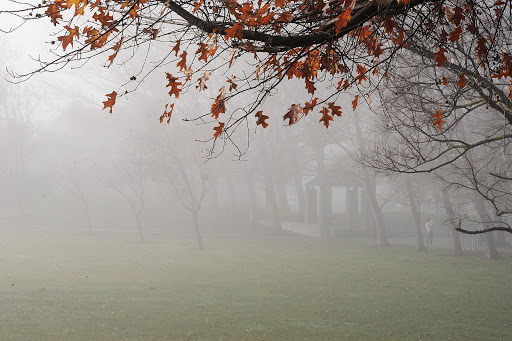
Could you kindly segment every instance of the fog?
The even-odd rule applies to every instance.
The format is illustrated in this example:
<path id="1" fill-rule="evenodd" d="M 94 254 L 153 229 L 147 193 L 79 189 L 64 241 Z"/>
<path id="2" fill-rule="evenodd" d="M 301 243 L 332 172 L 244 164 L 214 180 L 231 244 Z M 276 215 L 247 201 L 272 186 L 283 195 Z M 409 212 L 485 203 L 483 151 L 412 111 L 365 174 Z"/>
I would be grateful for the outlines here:
<path id="1" fill-rule="evenodd" d="M 419 174 L 407 184 L 401 175 L 388 176 L 362 168 L 358 152 L 376 141 L 374 120 L 378 102 L 351 111 L 352 96 L 342 95 L 336 103 L 345 109 L 326 129 L 312 112 L 290 127 L 282 118 L 290 104 L 301 100 L 303 84 L 289 82 L 263 105 L 270 124 L 265 130 L 251 121 L 240 125 L 229 139 L 213 139 L 212 125 L 193 119 L 208 111 L 221 83 L 213 78 L 206 93 L 182 93 L 169 123 L 158 121 L 169 98 L 163 71 L 152 72 L 135 91 L 119 99 L 111 114 L 101 108 L 106 95 L 137 73 L 144 57 L 136 57 L 127 65 L 109 69 L 97 64 L 71 65 L 56 73 L 42 73 L 15 85 L 7 75 L 1 80 L 0 107 L 0 340 L 281 340 L 424 339 L 502 339 L 510 330 L 510 263 L 509 236 L 499 235 L 498 247 L 504 258 L 493 263 L 484 259 L 485 244 L 479 236 L 459 235 L 466 258 L 453 257 L 453 228 L 447 221 L 439 188 L 431 174 Z M 32 58 L 42 37 L 22 31 L 0 41 L 0 65 L 20 74 L 37 66 Z M 425 223 L 433 217 L 434 240 L 428 245 Z M 485 329 L 473 326 L 473 322 L 489 315 Z M 233 100 L 231 108 L 244 107 L 244 100 Z M 460 207 L 469 207 L 459 195 Z M 415 252 L 421 240 L 421 252 Z"/>

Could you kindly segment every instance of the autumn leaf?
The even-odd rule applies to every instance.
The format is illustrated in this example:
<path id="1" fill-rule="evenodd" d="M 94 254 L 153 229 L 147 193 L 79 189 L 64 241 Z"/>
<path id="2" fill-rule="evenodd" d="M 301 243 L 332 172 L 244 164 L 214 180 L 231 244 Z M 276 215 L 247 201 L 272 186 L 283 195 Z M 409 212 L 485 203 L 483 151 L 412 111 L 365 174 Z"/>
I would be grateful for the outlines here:
<path id="1" fill-rule="evenodd" d="M 171 87 L 171 89 L 169 92 L 169 96 L 175 95 L 175 98 L 178 98 L 181 91 L 182 91 L 179 86 L 183 84 L 177 80 L 179 79 L 174 77 L 169 73 L 166 73 L 167 77 L 167 78 L 169 82 L 166 87 Z"/>
<path id="2" fill-rule="evenodd" d="M 465 75 L 466 74 L 462 73 L 459 75 L 459 79 L 457 84 L 461 90 L 465 85 Z"/>
<path id="3" fill-rule="evenodd" d="M 323 122 L 323 123 L 327 129 L 329 126 L 330 121 L 333 121 L 333 117 L 329 114 L 329 109 L 326 107 L 325 107 L 319 112 L 323 115 L 322 116 L 319 121 L 319 122 Z"/>
<path id="4" fill-rule="evenodd" d="M 359 81 L 357 82 L 358 86 L 363 81 L 367 81 L 367 77 L 365 75 L 367 71 L 367 70 L 363 65 L 359 64 L 357 64 L 357 68 L 356 70 L 358 74 L 358 76 L 354 79 Z"/>
<path id="5" fill-rule="evenodd" d="M 203 91 L 203 90 L 207 89 L 206 82 L 208 81 L 211 74 L 209 71 L 205 71 L 203 75 L 199 78 L 198 82 L 199 84 L 195 87 L 200 89 L 199 90 L 199 91 Z"/>
<path id="6" fill-rule="evenodd" d="M 177 57 L 180 50 L 180 46 L 181 40 L 178 40 L 175 45 L 171 51 L 171 52 L 175 52 L 175 56 Z"/>
<path id="7" fill-rule="evenodd" d="M 226 96 L 225 95 L 225 87 L 220 88 L 220 93 L 217 97 L 214 103 L 212 104 L 211 109 L 212 116 L 216 119 L 218 119 L 219 115 L 226 112 L 225 101 Z"/>
<path id="8" fill-rule="evenodd" d="M 193 13 L 197 12 L 200 8 L 204 1 L 205 0 L 201 0 L 193 4 L 195 5 L 193 12 Z"/>
<path id="9" fill-rule="evenodd" d="M 225 35 L 225 39 L 227 40 L 230 38 L 234 38 L 240 40 L 242 40 L 243 37 L 242 32 L 244 26 L 243 23 L 239 22 L 232 27 L 228 29 L 225 30 L 226 34 Z"/>
<path id="10" fill-rule="evenodd" d="M 122 37 L 118 43 L 111 49 L 115 51 L 112 55 L 111 54 L 108 58 L 109 65 L 107 66 L 109 67 L 111 66 L 119 51 L 121 47 L 124 40 L 124 37 Z"/>
<path id="11" fill-rule="evenodd" d="M 462 29 L 459 25 L 458 27 L 456 27 L 454 31 L 450 34 L 450 41 L 453 42 L 454 42 L 460 39 L 460 34 L 462 33 Z"/>
<path id="12" fill-rule="evenodd" d="M 111 108 L 110 109 L 109 113 L 112 114 L 112 107 L 115 105 L 117 94 L 116 90 L 111 93 L 106 95 L 106 96 L 108 99 L 107 100 L 102 102 L 104 105 L 103 109 L 107 108 Z"/>
<path id="13" fill-rule="evenodd" d="M 64 28 L 68 31 L 68 35 L 58 37 L 58 40 L 62 42 L 62 47 L 65 52 L 66 48 L 69 44 L 73 47 L 73 40 L 75 36 L 79 39 L 79 27 L 75 26 L 75 28 L 72 28 L 68 26 L 64 26 Z"/>
<path id="14" fill-rule="evenodd" d="M 219 122 L 219 126 L 213 128 L 213 129 L 215 132 L 213 136 L 214 136 L 215 140 L 221 135 L 223 130 L 224 124 L 225 123 Z"/>
<path id="15" fill-rule="evenodd" d="M 346 9 L 343 13 L 336 18 L 336 24 L 335 22 L 336 28 L 336 34 L 339 34 L 343 28 L 347 26 L 348 22 L 351 18 L 352 9 Z"/>
<path id="16" fill-rule="evenodd" d="M 259 125 L 261 124 L 264 127 L 262 128 L 266 128 L 269 124 L 264 121 L 270 117 L 262 114 L 264 113 L 262 111 L 258 111 L 255 115 L 255 116 L 257 119 L 256 124 Z"/>
<path id="17" fill-rule="evenodd" d="M 236 77 L 234 75 L 232 79 L 228 79 L 227 81 L 230 85 L 229 86 L 229 90 L 230 92 L 237 89 L 238 85 L 235 81 Z"/>
<path id="18" fill-rule="evenodd" d="M 291 125 L 295 124 L 299 119 L 299 115 L 302 114 L 303 110 L 301 107 L 295 104 L 292 104 L 290 108 L 288 109 L 287 113 L 283 116 L 283 120 L 289 119 L 287 120 L 289 120 L 288 124 Z"/>
<path id="19" fill-rule="evenodd" d="M 318 99 L 317 97 L 312 100 L 304 104 L 304 108 L 303 111 L 304 115 L 306 115 L 311 111 L 313 110 L 317 103 Z"/>
<path id="20" fill-rule="evenodd" d="M 162 123 L 164 119 L 167 119 L 167 124 L 169 124 L 171 119 L 172 112 L 175 104 L 174 103 L 169 106 L 169 110 L 167 112 L 168 104 L 165 105 L 166 110 L 164 112 L 160 117 L 160 123 Z"/>
<path id="21" fill-rule="evenodd" d="M 446 55 L 445 57 L 445 52 L 446 54 L 447 50 L 443 48 L 441 48 L 435 55 L 434 59 L 436 63 L 437 66 L 442 67 L 444 62 L 448 61 Z"/>
<path id="22" fill-rule="evenodd" d="M 331 111 L 331 113 L 333 116 L 335 115 L 339 117 L 343 116 L 342 115 L 341 106 L 336 106 L 334 102 L 330 102 L 329 104 L 328 102 L 328 106 Z"/>
<path id="23" fill-rule="evenodd" d="M 305 81 L 305 86 L 307 90 L 308 93 L 313 94 L 315 93 L 316 87 L 314 86 L 314 82 L 306 78 Z"/>
<path id="24" fill-rule="evenodd" d="M 447 77 L 442 77 L 442 83 L 445 87 L 446 86 L 449 84 L 448 79 Z"/>
<path id="25" fill-rule="evenodd" d="M 44 13 L 49 17 L 50 17 L 52 23 L 56 26 L 58 23 L 59 19 L 63 19 L 60 10 L 62 8 L 62 4 L 58 3 L 52 3 L 50 4 L 49 4 L 47 9 Z"/>
<path id="26" fill-rule="evenodd" d="M 437 127 L 438 130 L 442 130 L 442 124 L 446 122 L 447 121 L 443 120 L 444 115 L 442 112 L 442 110 L 437 110 L 434 115 L 431 116 L 432 119 L 434 119 L 434 123 L 431 125 L 434 127 L 438 126 Z"/>
<path id="27" fill-rule="evenodd" d="M 358 103 L 359 95 L 356 95 L 354 100 L 352 102 L 352 106 L 354 111 L 356 110 Z"/>
<path id="28" fill-rule="evenodd" d="M 284 8 L 285 5 L 287 1 L 285 0 L 275 0 L 276 7 L 280 8 Z"/>
<path id="29" fill-rule="evenodd" d="M 176 64 L 180 69 L 180 71 L 186 70 L 187 69 L 186 62 L 187 57 L 187 53 L 185 50 L 180 56 L 180 61 Z"/>

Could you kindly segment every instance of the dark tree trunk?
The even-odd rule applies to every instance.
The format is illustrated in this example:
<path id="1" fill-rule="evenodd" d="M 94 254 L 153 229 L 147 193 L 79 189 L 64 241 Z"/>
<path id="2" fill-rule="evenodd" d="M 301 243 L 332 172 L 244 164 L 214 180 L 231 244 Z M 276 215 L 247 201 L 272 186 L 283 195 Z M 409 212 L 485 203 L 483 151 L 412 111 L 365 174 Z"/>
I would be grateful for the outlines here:
<path id="1" fill-rule="evenodd" d="M 459 232 L 454 229 L 456 228 L 452 204 L 449 197 L 448 191 L 446 188 L 442 188 L 441 190 L 443 207 L 450 223 L 451 227 L 452 238 L 454 253 L 455 256 L 461 256 L 464 254 L 459 236 Z"/>
<path id="2" fill-rule="evenodd" d="M 404 181 L 407 194 L 410 211 L 413 218 L 415 228 L 416 232 L 416 251 L 425 251 L 425 246 L 423 237 L 423 233 L 421 223 L 420 215 L 415 198 L 415 194 L 411 183 L 407 175 L 404 176 Z"/>

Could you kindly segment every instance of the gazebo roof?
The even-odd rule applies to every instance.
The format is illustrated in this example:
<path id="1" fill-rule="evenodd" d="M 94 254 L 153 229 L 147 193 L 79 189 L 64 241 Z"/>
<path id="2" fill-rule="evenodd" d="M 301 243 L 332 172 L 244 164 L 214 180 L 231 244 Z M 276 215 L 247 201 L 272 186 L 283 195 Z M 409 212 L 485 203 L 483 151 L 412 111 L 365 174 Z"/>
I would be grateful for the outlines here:
<path id="1" fill-rule="evenodd" d="M 341 169 L 335 170 L 328 171 L 321 175 L 316 176 L 313 179 L 306 183 L 306 186 L 317 187 L 322 183 L 324 183 L 330 187 L 363 187 L 362 180 L 356 173 L 346 170 Z"/>

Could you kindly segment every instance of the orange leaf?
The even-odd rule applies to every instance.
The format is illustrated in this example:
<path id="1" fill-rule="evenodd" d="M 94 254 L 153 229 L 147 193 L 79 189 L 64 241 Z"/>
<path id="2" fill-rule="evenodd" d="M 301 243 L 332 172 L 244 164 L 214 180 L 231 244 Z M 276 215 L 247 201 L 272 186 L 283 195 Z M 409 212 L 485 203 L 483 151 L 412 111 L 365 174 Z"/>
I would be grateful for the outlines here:
<path id="1" fill-rule="evenodd" d="M 256 118 L 257 116 L 257 120 L 256 124 L 259 125 L 261 124 L 264 127 L 262 128 L 266 128 L 269 124 L 264 121 L 269 118 L 269 116 L 263 115 L 262 111 L 258 111 L 255 115 Z"/>
<path id="2" fill-rule="evenodd" d="M 442 81 L 443 85 L 447 86 L 448 85 L 448 81 L 447 77 L 442 77 Z"/>
<path id="3" fill-rule="evenodd" d="M 102 109 L 109 108 L 110 108 L 109 114 L 110 112 L 112 115 L 112 107 L 115 105 L 117 94 L 116 90 L 111 93 L 106 95 L 106 96 L 108 99 L 107 100 L 102 102 L 104 104 L 104 108 Z"/>
<path id="4" fill-rule="evenodd" d="M 176 44 L 171 51 L 174 51 L 175 52 L 175 56 L 178 56 L 178 52 L 179 54 L 181 40 L 178 40 L 176 43 Z"/>
<path id="5" fill-rule="evenodd" d="M 350 9 L 347 9 L 340 15 L 336 18 L 336 34 L 339 34 L 341 30 L 342 29 L 347 26 L 348 22 L 351 18 L 351 15 L 352 9 L 348 8 Z"/>
<path id="6" fill-rule="evenodd" d="M 186 62 L 187 53 L 185 50 L 180 56 L 181 59 L 180 60 L 177 64 L 177 65 L 180 69 L 180 71 L 186 70 L 187 69 Z"/>
<path id="7" fill-rule="evenodd" d="M 70 43 L 72 47 L 73 45 L 73 40 L 75 36 L 79 39 L 79 27 L 75 26 L 75 28 L 74 29 L 68 26 L 64 26 L 64 28 L 70 33 L 67 35 L 58 37 L 58 40 L 62 42 L 63 51 L 67 49 L 66 48 Z"/>
<path id="8" fill-rule="evenodd" d="M 225 30 L 226 34 L 225 35 L 225 39 L 227 40 L 230 38 L 234 38 L 240 40 L 242 40 L 243 37 L 242 32 L 244 26 L 242 22 L 239 22 L 232 27 L 228 29 Z"/>
<path id="9" fill-rule="evenodd" d="M 362 81 L 367 81 L 367 77 L 365 75 L 367 71 L 367 70 L 363 65 L 359 64 L 357 64 L 357 70 L 358 76 L 354 79 L 359 81 L 358 82 L 357 84 L 361 84 Z"/>
<path id="10" fill-rule="evenodd" d="M 288 0 L 275 0 L 276 7 L 279 8 L 283 8 L 285 5 L 287 1 Z"/>
<path id="11" fill-rule="evenodd" d="M 459 80 L 457 84 L 461 90 L 465 85 L 465 74 L 463 73 L 462 72 L 459 76 Z"/>
<path id="12" fill-rule="evenodd" d="M 442 130 L 442 124 L 446 122 L 443 119 L 444 115 L 442 112 L 442 110 L 437 110 L 434 115 L 431 116 L 432 119 L 435 119 L 434 124 L 433 122 L 432 126 L 435 127 L 437 126 L 438 130 Z"/>
<path id="13" fill-rule="evenodd" d="M 213 129 L 215 132 L 213 136 L 214 136 L 215 140 L 221 135 L 223 130 L 224 124 L 225 123 L 219 122 L 219 126 L 213 128 Z"/>
<path id="14" fill-rule="evenodd" d="M 354 100 L 352 102 L 352 106 L 354 111 L 355 111 L 358 104 L 359 95 L 356 95 Z"/>
<path id="15" fill-rule="evenodd" d="M 122 37 L 120 41 L 111 49 L 115 51 L 112 55 L 111 54 L 108 58 L 109 63 L 108 67 L 110 67 L 111 66 L 119 51 L 124 40 L 124 37 Z"/>
<path id="16" fill-rule="evenodd" d="M 223 86 L 220 90 L 220 94 L 217 97 L 214 103 L 212 104 L 211 109 L 212 116 L 216 119 L 218 119 L 219 115 L 226 112 L 225 101 L 225 89 Z"/>
<path id="17" fill-rule="evenodd" d="M 303 108 L 304 115 L 307 115 L 309 112 L 310 110 L 311 112 L 316 105 L 318 100 L 318 98 L 314 98 L 313 100 L 304 104 L 304 110 Z"/>
<path id="18" fill-rule="evenodd" d="M 160 117 L 160 122 L 161 124 L 166 117 L 167 119 L 167 124 L 169 124 L 171 119 L 172 112 L 174 108 L 174 103 L 169 106 L 169 111 L 165 110 L 163 114 Z M 166 110 L 168 106 L 168 104 L 167 103 L 165 106 Z"/>
<path id="19" fill-rule="evenodd" d="M 319 121 L 319 122 L 323 122 L 323 123 L 327 129 L 329 126 L 330 121 L 333 121 L 333 117 L 329 114 L 329 111 L 327 107 L 325 107 L 319 112 L 323 115 L 322 116 Z"/>
<path id="20" fill-rule="evenodd" d="M 193 13 L 197 12 L 200 8 L 204 1 L 205 0 L 201 0 L 193 4 L 195 5 L 193 12 Z"/>
<path id="21" fill-rule="evenodd" d="M 50 17 L 51 21 L 55 26 L 58 24 L 58 20 L 63 18 L 60 12 L 61 9 L 63 8 L 61 3 L 52 3 L 50 4 L 49 4 L 47 9 L 45 12 L 46 15 Z"/>
<path id="22" fill-rule="evenodd" d="M 169 82 L 166 87 L 171 87 L 171 91 L 170 89 L 169 94 L 170 96 L 174 95 L 176 99 L 177 98 L 178 98 L 181 91 L 183 91 L 178 87 L 183 84 L 182 83 L 178 81 L 178 79 L 174 77 L 169 73 L 166 73 L 166 76 Z"/>

